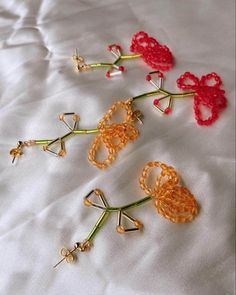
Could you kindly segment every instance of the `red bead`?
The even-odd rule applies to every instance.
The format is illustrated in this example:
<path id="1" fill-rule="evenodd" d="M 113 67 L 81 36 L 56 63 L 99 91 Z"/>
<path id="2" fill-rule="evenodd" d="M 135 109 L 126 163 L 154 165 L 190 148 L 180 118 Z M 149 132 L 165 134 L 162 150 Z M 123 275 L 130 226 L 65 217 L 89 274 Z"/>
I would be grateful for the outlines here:
<path id="1" fill-rule="evenodd" d="M 112 50 L 112 45 L 108 45 L 107 50 L 110 51 Z"/>
<path id="2" fill-rule="evenodd" d="M 119 45 L 117 45 L 115 46 L 116 50 L 122 51 L 121 50 L 121 46 Z"/>
<path id="3" fill-rule="evenodd" d="M 126 71 L 125 70 L 124 66 L 119 66 L 119 68 L 118 69 L 122 72 Z"/>
<path id="4" fill-rule="evenodd" d="M 159 72 L 158 75 L 159 78 L 164 78 L 164 74 L 161 72 Z"/>
<path id="5" fill-rule="evenodd" d="M 106 71 L 106 77 L 109 78 L 111 77 L 109 70 L 107 73 Z"/>
<path id="6" fill-rule="evenodd" d="M 165 114 L 168 115 L 171 113 L 171 108 L 169 107 L 167 107 L 164 111 Z"/>
<path id="7" fill-rule="evenodd" d="M 159 104 L 160 100 L 158 99 L 154 99 L 153 104 L 153 105 L 157 106 Z"/>
<path id="8" fill-rule="evenodd" d="M 171 52 L 167 46 L 162 46 L 164 45 L 159 44 L 157 40 L 151 37 L 149 37 L 147 33 L 143 32 L 139 32 L 135 34 L 134 34 L 131 42 L 130 51 L 132 52 L 141 54 L 144 61 L 153 69 L 166 71 L 170 69 L 173 65 L 173 57 Z"/>
<path id="9" fill-rule="evenodd" d="M 147 82 L 148 81 L 151 81 L 152 79 L 151 75 L 148 74 L 146 77 Z"/>

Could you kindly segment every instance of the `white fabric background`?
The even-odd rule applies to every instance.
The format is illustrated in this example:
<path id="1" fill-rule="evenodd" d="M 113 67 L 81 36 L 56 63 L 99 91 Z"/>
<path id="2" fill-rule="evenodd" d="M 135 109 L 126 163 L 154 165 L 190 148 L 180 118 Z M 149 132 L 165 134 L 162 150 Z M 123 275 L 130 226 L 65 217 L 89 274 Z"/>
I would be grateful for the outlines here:
<path id="1" fill-rule="evenodd" d="M 79 294 L 98 295 L 229 295 L 233 294 L 234 272 L 234 138 L 234 0 L 184 1 L 142 1 L 138 0 L 118 1 L 35 0 L 31 1 L 1 0 L 0 21 L 1 48 L 0 55 L 0 156 L 1 190 L 0 223 L 0 295 L 45 295 Z M 54 158 L 37 148 L 27 149 L 19 164 L 12 166 L 8 151 L 20 140 L 54 137 L 64 133 L 65 129 L 57 119 L 58 114 L 73 110 L 81 115 L 81 128 L 93 128 L 111 104 L 119 99 L 153 90 L 144 78 L 149 70 L 141 61 L 126 62 L 128 71 L 124 76 L 108 80 L 104 78 L 105 71 L 97 71 L 76 75 L 72 68 L 70 57 L 76 46 L 88 62 L 105 61 L 111 58 L 105 49 L 108 44 L 116 42 L 128 50 L 132 34 L 140 30 L 144 30 L 171 48 L 176 59 L 176 67 L 167 74 L 165 88 L 175 90 L 177 77 L 187 70 L 199 75 L 215 71 L 222 77 L 228 100 L 228 107 L 213 126 L 207 128 L 196 126 L 192 109 L 193 99 L 176 101 L 172 116 L 161 117 L 152 107 L 152 100 L 147 100 L 139 105 L 145 116 L 145 123 L 140 129 L 141 137 L 133 144 L 129 144 L 119 155 L 113 166 L 105 171 L 100 171 L 87 163 L 87 151 L 93 136 L 83 136 L 72 139 L 67 143 L 67 156 L 62 159 Z M 100 212 L 83 206 L 82 197 L 94 187 L 102 188 L 111 205 L 122 205 L 144 196 L 138 185 L 138 178 L 145 163 L 150 160 L 159 160 L 174 166 L 179 172 L 188 187 L 196 197 L 201 207 L 200 215 L 191 224 L 175 225 L 157 215 L 151 203 L 132 212 L 145 224 L 144 232 L 121 236 L 115 233 L 116 216 L 112 216 L 98 235 L 90 252 L 80 255 L 78 263 L 74 265 L 62 264 L 56 271 L 51 267 L 59 258 L 58 251 L 62 245 L 70 247 L 75 242 L 83 239 L 96 221 Z"/>

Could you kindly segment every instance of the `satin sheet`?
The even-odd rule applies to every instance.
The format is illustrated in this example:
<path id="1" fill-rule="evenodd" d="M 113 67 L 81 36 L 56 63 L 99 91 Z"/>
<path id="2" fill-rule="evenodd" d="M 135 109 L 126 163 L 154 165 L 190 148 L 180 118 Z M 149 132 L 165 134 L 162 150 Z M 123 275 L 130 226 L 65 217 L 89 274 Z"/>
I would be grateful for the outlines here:
<path id="1" fill-rule="evenodd" d="M 64 294 L 111 295 L 232 295 L 234 279 L 234 113 L 235 106 L 234 79 L 234 1 L 192 1 L 139 1 L 62 1 L 27 1 L 1 0 L 0 21 L 1 48 L 0 53 L 0 159 L 1 194 L 0 215 L 0 295 L 60 295 Z M 140 60 L 124 63 L 128 71 L 123 76 L 108 80 L 104 77 L 105 71 L 95 71 L 77 75 L 72 68 L 70 57 L 77 46 L 87 62 L 113 60 L 106 50 L 107 45 L 116 42 L 128 50 L 132 34 L 141 29 L 170 47 L 176 58 L 176 67 L 168 73 L 165 85 L 166 89 L 176 90 L 175 82 L 178 76 L 188 70 L 199 76 L 214 71 L 222 77 L 228 100 L 228 107 L 213 126 L 204 128 L 197 125 L 194 118 L 192 98 L 175 101 L 172 115 L 162 117 L 152 106 L 152 98 L 136 105 L 144 112 L 145 124 L 139 128 L 141 135 L 136 142 L 127 146 L 108 170 L 100 171 L 87 162 L 87 150 L 94 136 L 78 136 L 66 142 L 67 154 L 65 158 L 55 158 L 37 148 L 28 149 L 18 163 L 12 166 L 8 151 L 20 140 L 57 137 L 66 131 L 57 118 L 63 112 L 77 112 L 81 117 L 80 128 L 93 128 L 113 102 L 154 89 L 144 80 L 149 68 Z M 150 160 L 159 160 L 173 166 L 178 170 L 187 186 L 196 197 L 201 207 L 200 215 L 191 224 L 177 225 L 169 222 L 157 214 L 151 203 L 132 211 L 133 215 L 142 221 L 145 227 L 143 231 L 121 236 L 115 233 L 116 216 L 111 216 L 94 241 L 94 246 L 90 252 L 80 255 L 77 263 L 73 265 L 63 264 L 55 270 L 51 268 L 59 258 L 58 250 L 64 245 L 70 247 L 77 241 L 83 240 L 98 218 L 100 212 L 83 206 L 82 197 L 92 189 L 98 187 L 102 189 L 111 205 L 121 205 L 142 198 L 144 194 L 139 187 L 138 178 L 145 163 Z"/>

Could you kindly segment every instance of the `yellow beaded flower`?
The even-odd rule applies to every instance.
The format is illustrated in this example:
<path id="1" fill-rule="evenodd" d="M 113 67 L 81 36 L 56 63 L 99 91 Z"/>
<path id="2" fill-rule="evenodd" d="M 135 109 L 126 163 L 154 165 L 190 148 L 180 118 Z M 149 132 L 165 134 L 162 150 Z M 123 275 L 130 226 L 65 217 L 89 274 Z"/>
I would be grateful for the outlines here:
<path id="1" fill-rule="evenodd" d="M 171 167 L 159 162 L 148 162 L 144 168 L 141 176 L 139 180 L 141 188 L 149 195 L 153 198 L 153 201 L 158 213 L 169 220 L 175 223 L 182 223 L 191 221 L 198 213 L 198 206 L 196 201 L 194 197 L 188 189 L 180 184 L 180 179 L 173 167 Z M 146 184 L 150 171 L 153 167 L 157 167 L 161 170 L 159 174 L 156 179 L 155 186 L 151 188 Z"/>
<path id="2" fill-rule="evenodd" d="M 100 169 L 104 169 L 108 167 L 115 159 L 118 153 L 128 142 L 133 141 L 137 138 L 139 134 L 138 130 L 134 127 L 134 114 L 132 108 L 131 102 L 129 101 L 119 101 L 113 104 L 112 106 L 100 121 L 97 127 L 99 133 L 96 137 L 92 144 L 88 154 L 88 158 L 91 163 Z M 111 120 L 114 114 L 121 110 L 125 110 L 125 119 L 120 123 L 112 123 Z M 106 159 L 101 161 L 97 160 L 97 155 L 98 151 L 103 145 L 106 150 L 108 155 Z"/>

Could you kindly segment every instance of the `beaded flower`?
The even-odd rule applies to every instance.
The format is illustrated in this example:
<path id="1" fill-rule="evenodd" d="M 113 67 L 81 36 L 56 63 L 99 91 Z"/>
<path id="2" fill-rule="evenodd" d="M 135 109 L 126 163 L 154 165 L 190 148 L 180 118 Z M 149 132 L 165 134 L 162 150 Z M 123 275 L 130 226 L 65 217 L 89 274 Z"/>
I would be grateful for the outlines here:
<path id="1" fill-rule="evenodd" d="M 191 221 L 198 212 L 198 208 L 197 203 L 194 197 L 187 188 L 181 185 L 180 179 L 177 173 L 174 168 L 165 164 L 158 162 L 148 162 L 144 168 L 141 176 L 139 180 L 141 188 L 145 191 L 145 193 L 151 196 L 158 213 L 167 219 L 175 223 L 182 223 Z M 162 169 L 156 179 L 155 186 L 152 188 L 147 185 L 146 181 L 150 172 L 151 168 L 157 168 Z"/>
<path id="2" fill-rule="evenodd" d="M 88 161 L 99 169 L 105 169 L 114 161 L 119 151 L 125 147 L 128 143 L 137 139 L 139 132 L 135 126 L 135 122 L 140 119 L 139 111 L 132 111 L 132 103 L 130 99 L 126 101 L 118 101 L 112 105 L 112 106 L 99 122 L 96 129 L 80 129 L 79 126 L 80 116 L 74 113 L 65 113 L 59 116 L 59 120 L 64 123 L 69 132 L 61 136 L 54 139 L 19 141 L 16 147 L 10 150 L 10 154 L 13 158 L 12 163 L 17 158 L 21 157 L 24 153 L 23 152 L 24 148 L 39 145 L 43 145 L 43 150 L 53 155 L 60 157 L 64 157 L 66 154 L 66 141 L 73 136 L 85 134 L 90 135 L 97 134 L 88 153 Z M 112 116 L 120 111 L 125 111 L 125 118 L 118 122 L 112 122 Z M 98 160 L 97 158 L 98 150 L 104 148 L 108 155 L 105 160 Z"/>
<path id="3" fill-rule="evenodd" d="M 215 73 L 210 73 L 201 77 L 200 81 L 196 76 L 189 72 L 186 72 L 178 78 L 177 83 L 178 88 L 185 90 L 195 90 L 194 99 L 194 107 L 195 117 L 199 125 L 210 125 L 218 119 L 220 113 L 227 105 L 227 101 L 225 95 L 225 91 L 221 89 L 222 81 L 220 77 Z M 205 108 L 211 112 L 207 119 L 203 118 L 202 109 Z"/>
<path id="4" fill-rule="evenodd" d="M 113 63 L 107 62 L 99 62 L 87 64 L 82 56 L 80 56 L 76 50 L 75 54 L 72 56 L 72 60 L 75 66 L 76 72 L 82 72 L 87 71 L 92 69 L 105 68 L 107 71 L 105 75 L 108 78 L 121 74 L 125 71 L 125 67 L 120 65 L 123 61 L 136 59 L 141 57 L 145 62 L 145 63 L 153 69 L 166 71 L 170 70 L 173 65 L 173 57 L 171 52 L 167 46 L 161 44 L 155 39 L 144 32 L 141 31 L 134 34 L 132 38 L 130 50 L 133 54 L 124 54 L 122 47 L 118 44 L 114 44 L 108 45 L 107 50 L 115 57 L 115 61 Z"/>
<path id="5" fill-rule="evenodd" d="M 118 101 L 112 105 L 112 106 L 100 121 L 97 127 L 99 133 L 92 144 L 88 154 L 88 158 L 91 163 L 97 167 L 101 169 L 105 169 L 114 161 L 117 154 L 128 142 L 133 141 L 137 138 L 139 134 L 138 130 L 134 127 L 134 114 L 132 108 L 131 102 L 129 100 L 125 102 Z M 112 116 L 120 110 L 124 109 L 126 113 L 124 121 L 120 123 L 111 123 Z M 103 146 L 106 148 L 108 154 L 106 159 L 102 161 L 96 160 L 97 150 Z"/>
<path id="6" fill-rule="evenodd" d="M 91 207 L 102 211 L 101 215 L 88 235 L 82 242 L 76 242 L 73 249 L 62 248 L 60 253 L 63 258 L 54 266 L 55 269 L 62 261 L 71 262 L 76 260 L 75 252 L 85 252 L 90 250 L 94 239 L 98 232 L 104 224 L 105 220 L 113 213 L 117 213 L 117 222 L 116 229 L 117 233 L 122 234 L 138 231 L 143 228 L 143 224 L 128 212 L 130 210 L 143 205 L 152 200 L 159 214 L 174 223 L 183 223 L 192 221 L 194 217 L 198 214 L 198 208 L 197 201 L 187 188 L 181 185 L 180 178 L 174 168 L 165 164 L 160 162 L 153 161 L 147 163 L 144 168 L 140 177 L 139 181 L 141 189 L 144 190 L 147 195 L 143 198 L 126 205 L 118 207 L 111 207 L 100 189 L 95 189 L 88 193 L 84 198 L 84 206 Z M 159 169 L 153 187 L 149 186 L 146 182 L 150 182 L 149 176 L 152 168 Z"/>
<path id="7" fill-rule="evenodd" d="M 133 35 L 132 42 L 131 41 L 130 51 L 137 54 L 137 53 L 141 54 L 142 57 L 146 64 L 150 66 L 152 68 L 158 70 L 167 71 L 171 69 L 173 65 L 173 57 L 171 52 L 167 46 L 159 44 L 157 40 L 152 37 L 151 37 L 146 33 L 142 31 Z"/>

